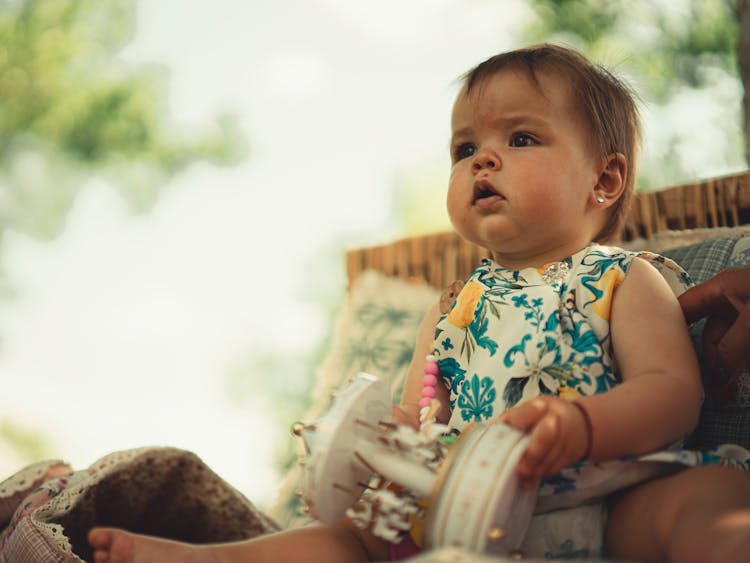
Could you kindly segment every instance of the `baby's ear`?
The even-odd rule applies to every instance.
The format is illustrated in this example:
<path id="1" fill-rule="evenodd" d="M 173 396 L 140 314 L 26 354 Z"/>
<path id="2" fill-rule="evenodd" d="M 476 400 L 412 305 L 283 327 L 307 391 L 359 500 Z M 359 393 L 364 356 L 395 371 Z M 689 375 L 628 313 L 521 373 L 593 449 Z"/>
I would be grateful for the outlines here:
<path id="1" fill-rule="evenodd" d="M 592 199 L 596 202 L 597 206 L 603 207 L 607 207 L 617 201 L 625 188 L 628 170 L 627 167 L 627 161 L 624 155 L 620 153 L 614 153 L 607 156 L 603 162 L 602 168 L 597 182 L 592 191 Z"/>

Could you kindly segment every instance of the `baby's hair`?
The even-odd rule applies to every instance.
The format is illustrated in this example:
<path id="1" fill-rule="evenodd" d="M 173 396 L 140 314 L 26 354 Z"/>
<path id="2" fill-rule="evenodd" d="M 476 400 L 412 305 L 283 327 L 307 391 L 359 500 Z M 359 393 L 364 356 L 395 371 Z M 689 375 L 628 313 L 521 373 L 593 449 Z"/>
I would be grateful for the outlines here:
<path id="1" fill-rule="evenodd" d="M 612 207 L 608 220 L 595 239 L 605 242 L 619 232 L 631 203 L 634 186 L 636 163 L 641 140 L 641 125 L 634 94 L 628 86 L 606 69 L 591 62 L 575 50 L 552 44 L 542 44 L 494 55 L 466 73 L 463 78 L 464 87 L 467 94 L 500 71 L 509 68 L 527 73 L 533 83 L 541 89 L 538 78 L 539 72 L 551 72 L 568 81 L 570 85 L 571 98 L 585 121 L 590 133 L 594 151 L 603 157 L 616 153 L 623 154 L 628 164 L 623 193 Z"/>

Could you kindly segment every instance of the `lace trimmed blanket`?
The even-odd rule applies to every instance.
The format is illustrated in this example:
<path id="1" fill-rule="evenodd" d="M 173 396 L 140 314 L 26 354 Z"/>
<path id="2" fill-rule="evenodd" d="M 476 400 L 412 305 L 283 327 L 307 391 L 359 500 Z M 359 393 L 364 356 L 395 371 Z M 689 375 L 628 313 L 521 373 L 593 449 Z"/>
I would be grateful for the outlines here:
<path id="1" fill-rule="evenodd" d="M 92 526 L 117 526 L 135 532 L 195 543 L 235 541 L 279 530 L 278 525 L 258 510 L 240 493 L 215 474 L 193 453 L 175 448 L 149 447 L 113 453 L 104 457 L 86 469 L 69 473 L 44 481 L 49 470 L 64 464 L 59 460 L 50 460 L 31 465 L 0 483 L 0 563 L 77 562 L 91 560 L 92 554 L 85 538 Z"/>

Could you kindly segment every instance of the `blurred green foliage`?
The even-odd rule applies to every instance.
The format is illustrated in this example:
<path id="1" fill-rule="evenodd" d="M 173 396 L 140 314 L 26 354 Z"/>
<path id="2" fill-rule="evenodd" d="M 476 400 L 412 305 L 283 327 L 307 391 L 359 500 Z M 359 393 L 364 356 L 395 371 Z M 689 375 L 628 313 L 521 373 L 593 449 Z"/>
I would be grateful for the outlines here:
<path id="1" fill-rule="evenodd" d="M 742 120 L 741 87 L 739 80 L 737 48 L 740 31 L 735 0 L 530 0 L 534 16 L 525 30 L 525 39 L 530 42 L 557 41 L 569 43 L 597 61 L 610 61 L 616 55 L 614 70 L 627 78 L 650 108 L 667 108 L 681 95 L 691 90 L 704 97 L 706 105 L 715 104 L 722 107 L 714 113 L 722 113 L 713 125 L 722 130 L 726 148 L 710 170 L 695 170 L 694 163 L 686 162 L 684 146 L 701 142 L 700 133 L 693 127 L 690 140 L 665 124 L 660 136 L 666 138 L 663 154 L 653 161 L 643 160 L 637 183 L 640 188 L 657 188 L 695 179 L 696 174 L 712 175 L 723 169 L 727 171 L 743 167 L 746 141 Z M 729 83 L 736 83 L 735 90 L 739 93 L 734 100 Z"/>
<path id="2" fill-rule="evenodd" d="M 327 346 L 319 345 L 314 353 L 296 353 L 292 355 L 286 350 L 273 349 L 253 350 L 238 358 L 230 368 L 226 380 L 226 396 L 229 403 L 241 407 L 269 413 L 272 423 L 266 431 L 272 433 L 271 440 L 275 443 L 273 464 L 280 473 L 286 472 L 297 461 L 297 445 L 291 434 L 291 425 L 301 418 L 310 404 L 315 376 L 315 366 L 319 366 Z M 273 403 L 273 409 L 268 408 L 269 401 Z"/>
<path id="3" fill-rule="evenodd" d="M 614 50 L 628 54 L 623 65 L 635 75 L 641 88 L 645 88 L 650 98 L 663 102 L 668 99 L 675 89 L 685 85 L 695 88 L 702 88 L 710 82 L 710 75 L 705 69 L 718 68 L 737 74 L 737 45 L 739 29 L 733 0 L 686 0 L 676 1 L 630 0 L 531 0 L 535 17 L 526 32 L 531 40 L 568 39 L 590 55 L 598 58 Z"/>
<path id="4" fill-rule="evenodd" d="M 166 179 L 200 158 L 220 163 L 232 163 L 243 155 L 242 139 L 229 116 L 221 117 L 199 132 L 181 131 L 169 119 L 166 104 L 166 71 L 155 65 L 134 67 L 116 56 L 132 38 L 135 24 L 134 0 L 4 0 L 0 5 L 0 298 L 11 293 L 2 270 L 2 242 L 8 229 L 41 238 L 50 238 L 60 233 L 76 196 L 92 175 L 101 176 L 118 189 L 133 211 L 144 211 L 154 204 Z M 0 418 L 0 438 L 28 462 L 43 457 L 49 449 L 42 436 Z"/>
<path id="5" fill-rule="evenodd" d="M 240 137 L 227 117 L 221 118 L 200 134 L 182 134 L 169 121 L 165 102 L 165 72 L 155 65 L 134 68 L 116 56 L 133 36 L 135 11 L 133 0 L 7 0 L 0 5 L 0 235 L 10 228 L 38 237 L 52 237 L 62 230 L 65 216 L 81 186 L 92 173 L 101 174 L 120 189 L 122 195 L 134 210 L 146 210 L 153 204 L 165 179 L 198 159 L 208 158 L 218 162 L 231 162 L 241 155 Z"/>

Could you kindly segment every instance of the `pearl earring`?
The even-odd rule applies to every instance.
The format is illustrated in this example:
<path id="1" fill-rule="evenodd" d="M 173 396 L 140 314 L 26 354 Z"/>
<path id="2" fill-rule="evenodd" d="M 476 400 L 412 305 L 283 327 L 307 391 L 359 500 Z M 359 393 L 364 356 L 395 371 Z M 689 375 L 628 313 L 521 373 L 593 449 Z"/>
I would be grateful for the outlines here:
<path id="1" fill-rule="evenodd" d="M 605 198 L 601 195 L 597 195 L 595 199 L 597 203 L 601 204 L 605 203 Z"/>

